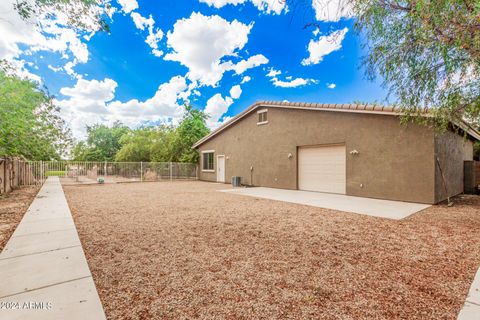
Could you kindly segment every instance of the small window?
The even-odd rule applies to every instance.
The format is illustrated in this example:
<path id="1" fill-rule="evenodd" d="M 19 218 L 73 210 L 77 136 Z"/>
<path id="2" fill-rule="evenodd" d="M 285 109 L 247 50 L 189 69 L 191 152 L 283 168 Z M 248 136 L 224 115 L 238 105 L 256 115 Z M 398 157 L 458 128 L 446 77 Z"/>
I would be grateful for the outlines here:
<path id="1" fill-rule="evenodd" d="M 257 124 L 259 125 L 268 123 L 267 113 L 267 109 L 264 109 L 257 112 L 258 116 L 258 120 Z"/>
<path id="2" fill-rule="evenodd" d="M 214 170 L 214 152 L 205 152 L 203 153 L 202 154 L 202 170 L 208 170 L 206 171 Z"/>

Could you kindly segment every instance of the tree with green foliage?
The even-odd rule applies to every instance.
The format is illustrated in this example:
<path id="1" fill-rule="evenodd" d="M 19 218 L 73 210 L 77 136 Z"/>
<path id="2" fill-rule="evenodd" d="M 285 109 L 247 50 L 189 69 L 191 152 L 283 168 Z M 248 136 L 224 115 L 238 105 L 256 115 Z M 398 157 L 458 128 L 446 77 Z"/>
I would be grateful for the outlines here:
<path id="1" fill-rule="evenodd" d="M 4 65 L 0 69 L 0 155 L 17 156 L 23 157 L 29 160 L 55 160 L 61 157 L 70 143 L 70 133 L 59 114 L 59 110 L 53 103 L 52 98 L 46 92 L 39 88 L 38 84 L 26 79 L 21 79 L 7 72 L 8 67 Z"/>
<path id="2" fill-rule="evenodd" d="M 161 136 L 161 132 L 157 128 L 149 127 L 143 127 L 135 130 L 132 130 L 120 138 L 120 142 L 121 146 L 120 150 L 116 153 L 115 157 L 115 161 L 131 161 L 135 162 L 146 161 L 144 162 L 150 161 L 151 155 L 152 145 L 156 143 Z"/>
<path id="3" fill-rule="evenodd" d="M 156 137 L 155 141 L 151 144 L 151 156 L 150 161 L 155 162 L 165 162 L 176 161 L 173 156 L 173 152 L 176 134 L 176 128 L 172 126 L 166 125 L 161 125 L 156 128 Z"/>
<path id="4" fill-rule="evenodd" d="M 34 18 L 54 16 L 60 13 L 65 15 L 68 25 L 75 28 L 92 31 L 95 30 L 101 30 L 108 31 L 109 27 L 105 17 L 105 13 L 112 8 L 109 1 L 103 0 L 17 0 L 13 7 L 24 20 L 31 20 Z"/>
<path id="5" fill-rule="evenodd" d="M 88 152 L 88 149 L 86 145 L 85 141 L 80 141 L 76 143 L 75 143 L 71 151 L 71 159 L 78 161 L 86 161 L 87 157 L 86 153 Z"/>
<path id="6" fill-rule="evenodd" d="M 479 121 L 480 111 L 480 2 L 467 0 L 355 0 L 356 28 L 366 34 L 366 43 L 367 55 L 364 61 L 368 76 L 372 79 L 379 75 L 383 78 L 384 84 L 398 100 L 398 104 L 403 108 L 407 116 L 413 116 L 417 119 L 428 119 L 424 117 L 417 117 L 427 108 L 435 117 L 437 127 L 446 128 L 448 122 L 462 119 L 474 123 Z"/>
<path id="7" fill-rule="evenodd" d="M 174 142 L 173 155 L 172 154 L 173 161 L 186 162 L 192 162 L 190 163 L 198 162 L 198 152 L 192 149 L 192 145 L 210 132 L 206 124 L 207 117 L 209 116 L 202 111 L 185 104 L 185 113 L 179 125 L 176 129 L 176 133 Z"/>
<path id="8" fill-rule="evenodd" d="M 198 153 L 192 149 L 193 144 L 207 134 L 209 130 L 206 124 L 207 115 L 202 111 L 195 109 L 190 106 L 185 106 L 185 113 L 178 126 L 162 125 L 154 127 L 143 127 L 131 130 L 117 122 L 113 127 L 109 127 L 102 125 L 98 125 L 91 127 L 87 127 L 88 139 L 84 142 L 80 142 L 73 148 L 72 152 L 74 160 L 87 161 L 102 161 L 106 160 L 111 161 L 131 161 L 136 162 L 140 161 L 163 162 L 198 162 Z"/>
<path id="9" fill-rule="evenodd" d="M 121 147 L 120 141 L 123 135 L 127 134 L 130 130 L 128 127 L 119 122 L 115 122 L 111 128 L 105 125 L 99 125 L 87 126 L 87 138 L 85 142 L 80 142 L 76 144 L 72 151 L 73 159 L 79 161 L 113 161 L 118 151 Z"/>

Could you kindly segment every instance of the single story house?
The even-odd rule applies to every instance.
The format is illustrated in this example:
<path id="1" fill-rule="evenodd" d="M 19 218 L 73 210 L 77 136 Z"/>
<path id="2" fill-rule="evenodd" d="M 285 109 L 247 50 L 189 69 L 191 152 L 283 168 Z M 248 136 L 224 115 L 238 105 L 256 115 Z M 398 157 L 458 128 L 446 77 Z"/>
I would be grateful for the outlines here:
<path id="1" fill-rule="evenodd" d="M 398 109 L 374 105 L 340 104 L 321 104 L 264 101 L 256 103 L 197 142 L 194 146 L 200 154 L 199 180 L 229 183 L 232 176 L 240 176 L 245 185 L 335 193 L 355 196 L 433 204 L 464 191 L 464 160 L 473 160 L 473 142 L 480 139 L 480 133 L 464 123 L 456 124 L 459 129 L 440 133 L 429 127 L 414 123 L 406 125 L 400 123 Z"/>

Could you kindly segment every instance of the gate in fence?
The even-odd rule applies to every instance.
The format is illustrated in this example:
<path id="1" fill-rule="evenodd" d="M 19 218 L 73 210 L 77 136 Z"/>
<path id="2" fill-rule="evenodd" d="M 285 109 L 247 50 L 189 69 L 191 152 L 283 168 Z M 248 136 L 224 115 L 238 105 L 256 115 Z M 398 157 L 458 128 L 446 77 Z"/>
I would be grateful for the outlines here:
<path id="1" fill-rule="evenodd" d="M 20 159 L 6 158 L 0 158 L 0 193 L 8 192 L 17 186 L 28 185 L 42 185 L 48 176 L 58 176 L 63 184 L 89 184 L 102 182 L 105 183 L 157 181 L 188 180 L 192 180 L 197 179 L 197 164 L 191 163 L 159 162 L 91 162 L 69 161 L 25 161 Z"/>

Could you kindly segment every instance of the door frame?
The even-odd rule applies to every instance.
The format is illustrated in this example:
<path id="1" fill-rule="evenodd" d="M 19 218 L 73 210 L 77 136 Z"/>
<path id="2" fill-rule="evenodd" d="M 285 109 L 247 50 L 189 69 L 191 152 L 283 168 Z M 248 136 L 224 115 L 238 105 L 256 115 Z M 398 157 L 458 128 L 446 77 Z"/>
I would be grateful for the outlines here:
<path id="1" fill-rule="evenodd" d="M 219 182 L 225 183 L 226 174 L 225 173 L 226 161 L 225 155 L 217 155 L 217 160 L 216 177 L 216 181 Z M 223 162 L 222 160 L 223 166 L 223 179 L 219 179 L 219 173 L 220 163 L 219 158 L 223 158 Z"/>

